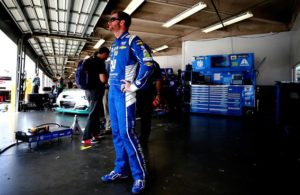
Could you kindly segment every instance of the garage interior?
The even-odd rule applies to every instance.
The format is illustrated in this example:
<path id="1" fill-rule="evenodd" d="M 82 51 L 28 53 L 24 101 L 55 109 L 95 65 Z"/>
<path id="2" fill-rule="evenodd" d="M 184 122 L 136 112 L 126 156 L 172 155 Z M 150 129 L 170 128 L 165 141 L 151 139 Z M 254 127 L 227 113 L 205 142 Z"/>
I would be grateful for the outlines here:
<path id="1" fill-rule="evenodd" d="M 129 33 L 137 35 L 154 50 L 167 44 L 166 49 L 153 53 L 154 59 L 165 69 L 172 68 L 177 80 L 181 80 L 183 93 L 173 111 L 165 115 L 154 115 L 152 125 L 152 130 L 149 145 L 144 152 L 147 160 L 149 175 L 144 194 L 246 194 L 296 194 L 300 192 L 298 185 L 300 169 L 300 127 L 298 120 L 300 105 L 300 87 L 296 69 L 300 62 L 300 2 L 296 0 L 247 0 L 239 1 L 201 0 L 206 7 L 168 28 L 162 26 L 165 22 L 199 3 L 195 0 L 145 0 L 132 14 L 132 23 Z M 74 114 L 57 113 L 48 109 L 40 111 L 34 110 L 26 112 L 22 109 L 23 88 L 22 83 L 26 55 L 32 59 L 43 74 L 51 79 L 58 73 L 67 79 L 74 80 L 74 73 L 80 60 L 93 54 L 96 50 L 94 46 L 100 40 L 104 41 L 103 46 L 110 47 L 114 40 L 113 34 L 106 29 L 112 10 L 125 10 L 132 0 L 87 0 L 0 0 L 0 28 L 18 47 L 16 58 L 16 81 L 15 112 L 0 113 L 0 194 L 52 194 L 56 193 L 77 194 L 129 194 L 132 180 L 109 184 L 102 183 L 99 177 L 113 169 L 114 151 L 111 135 L 107 135 L 99 144 L 85 150 L 80 150 L 81 142 L 81 135 L 74 135 L 57 141 L 34 144 L 30 150 L 27 143 L 16 144 L 15 133 L 43 123 L 56 123 L 72 127 Z M 246 54 L 253 54 L 253 70 L 256 74 L 251 76 L 254 96 L 253 104 L 249 110 L 241 110 L 237 116 L 214 113 L 194 111 L 190 109 L 191 104 L 186 85 L 207 85 L 212 88 L 213 83 L 207 84 L 206 78 L 194 69 L 199 56 Z M 227 20 L 245 13 L 252 13 L 252 17 L 207 33 L 202 31 L 207 27 L 219 23 L 224 25 Z M 86 116 L 78 115 L 79 125 L 84 128 Z M 208 81 L 217 80 L 217 75 L 213 74 Z M 138 120 L 136 130 L 140 129 Z"/>

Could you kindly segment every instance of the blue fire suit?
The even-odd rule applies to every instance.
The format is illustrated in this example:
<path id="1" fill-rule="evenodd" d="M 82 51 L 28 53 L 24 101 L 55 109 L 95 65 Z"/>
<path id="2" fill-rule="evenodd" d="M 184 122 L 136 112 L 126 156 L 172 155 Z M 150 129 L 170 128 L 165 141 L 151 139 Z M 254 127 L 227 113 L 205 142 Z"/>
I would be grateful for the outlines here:
<path id="1" fill-rule="evenodd" d="M 127 173 L 128 163 L 134 180 L 145 179 L 146 171 L 146 166 L 142 150 L 135 132 L 135 119 L 136 99 L 136 95 L 135 91 L 141 89 L 146 84 L 149 77 L 152 73 L 154 69 L 154 62 L 149 51 L 145 48 L 143 43 L 139 37 L 132 35 L 125 31 L 120 37 L 116 39 L 112 45 L 110 52 L 110 66 L 109 83 L 110 87 L 109 96 L 109 109 L 111 121 L 111 125 L 113 136 L 113 140 L 116 153 L 115 166 L 114 171 L 120 173 Z M 126 80 L 131 82 L 131 87 L 130 85 L 131 92 L 122 93 L 123 85 L 124 87 L 122 80 Z M 141 66 L 136 73 L 138 64 Z"/>

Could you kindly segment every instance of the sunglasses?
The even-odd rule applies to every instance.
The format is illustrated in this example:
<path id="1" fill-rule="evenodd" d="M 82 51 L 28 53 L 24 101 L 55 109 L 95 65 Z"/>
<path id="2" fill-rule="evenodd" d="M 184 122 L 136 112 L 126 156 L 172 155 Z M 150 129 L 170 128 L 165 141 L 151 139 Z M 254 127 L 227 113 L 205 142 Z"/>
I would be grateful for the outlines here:
<path id="1" fill-rule="evenodd" d="M 111 17 L 109 20 L 109 22 L 113 22 L 117 20 L 121 20 L 120 19 L 115 17 Z"/>

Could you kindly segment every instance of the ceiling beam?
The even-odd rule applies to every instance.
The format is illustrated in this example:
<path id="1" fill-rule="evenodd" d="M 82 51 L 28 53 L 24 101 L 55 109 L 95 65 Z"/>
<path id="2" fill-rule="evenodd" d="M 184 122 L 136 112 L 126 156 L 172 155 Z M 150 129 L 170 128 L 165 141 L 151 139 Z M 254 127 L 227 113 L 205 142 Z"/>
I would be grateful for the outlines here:
<path id="1" fill-rule="evenodd" d="M 57 4 L 56 8 L 57 18 L 56 24 L 57 22 L 57 28 L 58 26 L 57 30 L 59 33 L 59 25 L 60 21 L 58 8 L 59 6 L 59 0 L 56 0 L 56 6 Z"/>
<path id="2" fill-rule="evenodd" d="M 76 56 L 77 51 L 78 51 L 80 46 L 80 42 L 79 42 L 76 48 L 74 56 Z M 79 51 L 79 55 L 80 53 L 82 51 Z"/>
<path id="3" fill-rule="evenodd" d="M 54 34 L 50 35 L 45 33 L 35 32 L 33 33 L 32 33 L 31 37 L 45 37 L 57 39 L 62 39 L 69 40 L 78 41 L 85 42 L 89 40 L 89 38 L 85 38 L 76 36 L 69 36 L 71 35 L 65 36 L 67 35 Z"/>
<path id="4" fill-rule="evenodd" d="M 65 23 L 66 27 L 66 30 L 65 35 L 68 36 L 69 29 L 70 25 L 69 26 L 69 21 L 71 17 L 70 18 L 71 13 L 70 15 L 71 9 L 71 7 L 72 3 L 71 5 L 71 0 L 69 0 L 68 3 L 67 7 L 66 20 L 66 25 Z"/>
<path id="5" fill-rule="evenodd" d="M 56 9 L 48 7 L 47 10 L 52 11 L 56 11 L 63 12 L 67 11 L 64 9 L 59 9 L 61 8 Z M 38 8 L 42 9 L 43 7 L 38 5 L 34 5 L 34 8 Z M 88 16 L 90 14 L 88 13 L 82 12 L 79 14 Z M 79 13 L 73 10 L 66 10 L 69 11 L 71 13 Z M 23 8 L 32 7 L 27 5 L 22 7 L 25 7 Z M 96 14 L 93 15 L 96 16 L 100 17 L 100 15 Z M 73 1 L 71 1 L 73 0 L 69 1 L 70 5 Z M 15 8 L 11 8 L 12 10 Z"/>
<path id="6" fill-rule="evenodd" d="M 42 30 L 42 27 L 39 20 L 38 21 L 38 16 L 36 10 L 37 9 L 34 9 L 33 1 L 31 0 L 30 0 L 30 4 L 31 4 L 30 8 L 32 8 L 35 16 L 37 20 L 40 27 L 40 30 Z"/>
<path id="7" fill-rule="evenodd" d="M 47 13 L 45 2 L 43 0 L 41 1 L 40 1 L 42 5 L 42 9 L 45 19 L 46 27 L 49 34 L 50 34 L 50 29 L 48 19 L 48 11 Z"/>
<path id="8" fill-rule="evenodd" d="M 249 20 L 261 22 L 270 24 L 281 25 L 285 25 L 285 23 L 283 22 L 281 22 L 273 20 L 265 19 L 256 17 L 252 17 L 247 20 Z"/>
<path id="9" fill-rule="evenodd" d="M 33 37 L 33 39 L 37 42 L 40 49 L 43 54 L 43 55 L 38 57 L 43 58 L 44 58 L 45 54 L 45 53 L 42 47 L 41 48 L 41 44 L 40 41 L 38 37 Z M 45 58 L 47 62 L 46 66 L 47 65 L 49 65 L 50 64 L 47 58 Z M 35 50 L 36 54 L 37 54 L 37 53 Z"/>
<path id="10" fill-rule="evenodd" d="M 77 13 L 79 15 L 80 15 L 82 10 L 84 1 L 80 1 L 81 3 L 81 7 Z M 73 33 L 75 34 L 76 33 L 77 25 L 79 22 L 79 18 L 80 18 L 79 16 L 76 22 L 76 28 L 75 28 Z"/>
<path id="11" fill-rule="evenodd" d="M 26 12 L 23 8 L 23 7 L 20 6 L 20 2 L 21 4 L 20 0 L 16 0 L 15 2 L 16 4 L 17 10 L 18 8 L 19 13 L 23 19 L 24 23 L 26 24 L 29 29 L 29 30 L 32 34 L 32 27 L 27 20 L 29 18 Z"/>
<path id="12" fill-rule="evenodd" d="M 62 55 L 45 55 L 43 56 L 48 57 L 61 58 L 67 58 L 70 56 Z"/>
<path id="13" fill-rule="evenodd" d="M 55 50 L 54 46 L 53 39 L 50 39 L 50 42 L 51 46 L 53 53 L 52 51 L 52 56 L 56 55 L 55 54 Z M 55 60 L 56 62 L 56 59 Z"/>
<path id="14" fill-rule="evenodd" d="M 82 37 L 84 37 L 87 31 L 91 21 L 94 15 L 94 13 L 98 6 L 100 2 L 101 1 L 95 0 L 93 2 L 93 3 L 90 13 L 87 20 L 86 21 L 86 25 L 85 25 L 82 33 Z M 86 2 L 88 1 L 83 1 Z"/>
<path id="15" fill-rule="evenodd" d="M 41 50 L 43 54 L 43 55 L 39 57 L 42 59 L 44 59 L 42 58 L 46 59 L 46 65 L 49 65 L 50 64 L 48 60 L 45 56 L 45 52 L 44 51 L 40 46 L 41 45 L 39 41 L 37 40 L 36 40 L 38 43 Z M 44 60 L 44 62 L 45 62 L 45 61 Z"/>
<path id="16" fill-rule="evenodd" d="M 65 42 L 64 49 L 64 53 L 63 51 L 64 55 L 65 56 L 68 56 L 66 54 L 67 42 L 67 40 L 64 40 Z M 67 61 L 70 59 L 67 57 Z M 64 66 L 68 63 L 66 62 L 66 64 Z"/>

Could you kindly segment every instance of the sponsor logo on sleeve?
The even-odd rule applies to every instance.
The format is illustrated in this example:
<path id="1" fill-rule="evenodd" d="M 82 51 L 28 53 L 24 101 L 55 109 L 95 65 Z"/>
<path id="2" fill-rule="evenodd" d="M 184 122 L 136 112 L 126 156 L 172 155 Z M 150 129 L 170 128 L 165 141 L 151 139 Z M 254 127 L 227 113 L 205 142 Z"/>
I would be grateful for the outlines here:
<path id="1" fill-rule="evenodd" d="M 154 64 L 151 62 L 146 62 L 145 65 L 148 66 L 152 66 Z"/>
<path id="2" fill-rule="evenodd" d="M 137 40 L 136 43 L 138 45 L 143 45 L 143 42 L 141 40 Z"/>

